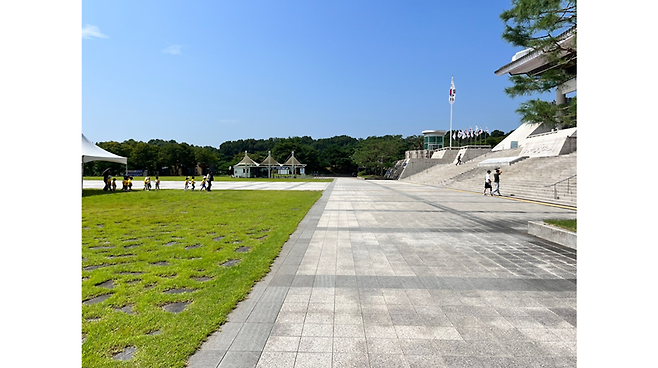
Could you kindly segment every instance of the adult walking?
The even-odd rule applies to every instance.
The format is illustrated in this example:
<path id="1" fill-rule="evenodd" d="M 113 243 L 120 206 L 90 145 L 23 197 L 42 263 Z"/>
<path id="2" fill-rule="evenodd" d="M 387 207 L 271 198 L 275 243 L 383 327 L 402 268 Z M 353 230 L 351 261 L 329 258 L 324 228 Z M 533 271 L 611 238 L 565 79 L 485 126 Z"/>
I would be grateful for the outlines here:
<path id="1" fill-rule="evenodd" d="M 494 179 L 492 195 L 496 192 L 498 196 L 502 196 L 499 190 L 500 188 L 500 174 L 503 172 L 499 169 L 501 168 L 496 168 L 494 175 Z"/>
<path id="2" fill-rule="evenodd" d="M 109 179 L 110 175 L 110 168 L 107 168 L 102 172 L 104 185 L 103 191 L 108 191 L 110 188 L 111 183 Z"/>
<path id="3" fill-rule="evenodd" d="M 214 179 L 213 174 L 212 176 L 212 171 L 209 171 L 207 175 L 207 191 L 211 191 L 212 182 Z"/>
<path id="4" fill-rule="evenodd" d="M 490 175 L 491 171 L 492 170 L 487 170 L 487 172 L 485 178 L 484 190 L 483 195 L 487 195 L 486 194 L 487 189 L 489 189 L 490 195 L 494 195 L 491 193 L 492 188 Z"/>

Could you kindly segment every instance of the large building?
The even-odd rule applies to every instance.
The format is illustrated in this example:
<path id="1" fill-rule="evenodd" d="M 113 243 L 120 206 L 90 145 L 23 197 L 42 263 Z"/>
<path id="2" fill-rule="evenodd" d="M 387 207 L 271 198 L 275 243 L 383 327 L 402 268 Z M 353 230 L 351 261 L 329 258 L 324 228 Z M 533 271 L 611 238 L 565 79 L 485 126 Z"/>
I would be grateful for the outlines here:
<path id="1" fill-rule="evenodd" d="M 445 147 L 444 140 L 444 136 L 446 132 L 445 130 L 426 130 L 421 133 L 424 135 L 424 150 L 430 150 L 430 151 L 439 149 Z"/>
<path id="2" fill-rule="evenodd" d="M 501 76 L 505 74 L 512 76 L 525 74 L 529 76 L 538 76 L 550 69 L 555 68 L 555 63 L 550 62 L 542 50 L 526 49 L 515 54 L 512 58 L 511 62 L 503 66 L 494 72 L 497 76 Z M 560 52 L 560 57 L 566 62 L 558 66 L 568 73 L 574 77 L 556 88 L 556 96 L 555 103 L 558 105 L 566 104 L 568 100 L 566 95 L 576 91 L 577 64 L 576 41 L 576 25 L 557 37 L 559 45 L 565 50 Z"/>
<path id="3" fill-rule="evenodd" d="M 542 50 L 527 49 L 516 53 L 512 58 L 511 62 L 494 71 L 497 76 L 508 74 L 512 76 L 517 75 L 540 76 L 549 69 L 559 67 L 574 77 L 556 88 L 555 104 L 560 105 L 570 102 L 567 94 L 576 92 L 577 63 L 576 44 L 576 28 L 575 26 L 557 36 L 558 42 L 563 49 L 560 56 L 564 62 L 559 65 L 549 60 Z M 539 123 L 530 124 L 524 123 L 495 147 L 493 151 L 523 147 L 523 154 L 530 156 L 546 156 L 570 153 L 576 150 L 577 128 L 561 130 L 559 126 L 555 128 Z"/>

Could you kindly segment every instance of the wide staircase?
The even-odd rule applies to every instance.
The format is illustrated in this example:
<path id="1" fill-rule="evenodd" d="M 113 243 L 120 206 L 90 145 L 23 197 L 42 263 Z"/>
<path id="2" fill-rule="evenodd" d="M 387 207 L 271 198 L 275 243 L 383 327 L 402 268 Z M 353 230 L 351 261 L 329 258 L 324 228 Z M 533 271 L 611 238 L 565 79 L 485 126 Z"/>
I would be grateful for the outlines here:
<path id="1" fill-rule="evenodd" d="M 503 196 L 537 201 L 573 207 L 577 207 L 577 151 L 567 155 L 547 157 L 528 158 L 510 166 L 501 166 L 502 173 L 500 191 Z M 409 177 L 401 180 L 418 183 L 477 192 L 482 192 L 484 188 L 484 178 L 487 170 L 491 168 L 493 181 L 493 167 L 478 167 L 478 163 L 490 158 L 514 157 L 520 155 L 521 149 L 491 152 L 458 166 L 452 165 L 439 165 Z"/>

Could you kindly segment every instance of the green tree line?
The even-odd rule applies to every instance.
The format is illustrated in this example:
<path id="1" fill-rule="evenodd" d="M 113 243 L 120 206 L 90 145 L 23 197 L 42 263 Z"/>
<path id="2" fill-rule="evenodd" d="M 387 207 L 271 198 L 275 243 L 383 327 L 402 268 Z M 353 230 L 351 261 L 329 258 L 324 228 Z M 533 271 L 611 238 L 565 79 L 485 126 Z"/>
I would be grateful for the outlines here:
<path id="1" fill-rule="evenodd" d="M 293 151 L 297 160 L 306 165 L 306 174 L 316 174 L 349 175 L 362 170 L 369 174 L 381 175 L 398 160 L 403 159 L 406 151 L 423 149 L 423 136 L 416 135 L 405 137 L 398 135 L 372 136 L 365 138 L 354 138 L 344 135 L 328 138 L 314 139 L 308 136 L 298 137 L 259 139 L 244 139 L 224 142 L 217 148 L 209 146 L 195 146 L 185 142 L 179 143 L 174 140 L 151 139 L 147 143 L 131 139 L 121 142 L 110 141 L 95 143 L 100 147 L 115 154 L 128 158 L 128 170 L 148 170 L 149 175 L 193 175 L 197 164 L 205 174 L 210 169 L 216 174 L 227 174 L 230 168 L 243 159 L 246 151 L 255 162 L 259 163 L 266 159 L 269 153 L 278 163 L 285 163 Z M 105 169 L 110 168 L 115 175 L 120 174 L 126 169 L 124 165 L 101 161 L 86 163 L 84 167 L 84 176 L 100 176 Z M 487 143 L 497 144 L 505 135 L 499 131 L 494 131 Z M 501 136 L 495 143 L 494 134 Z"/>

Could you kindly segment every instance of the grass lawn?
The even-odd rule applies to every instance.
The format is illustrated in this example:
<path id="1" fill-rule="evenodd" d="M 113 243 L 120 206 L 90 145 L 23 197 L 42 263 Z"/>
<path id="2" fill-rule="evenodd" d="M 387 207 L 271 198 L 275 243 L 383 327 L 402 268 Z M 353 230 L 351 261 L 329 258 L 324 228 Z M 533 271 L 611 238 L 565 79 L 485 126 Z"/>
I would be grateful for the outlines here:
<path id="1" fill-rule="evenodd" d="M 184 367 L 187 360 L 200 346 L 204 339 L 221 325 L 230 311 L 246 296 L 254 284 L 266 274 L 285 241 L 321 195 L 320 191 L 214 191 L 201 194 L 175 190 L 120 192 L 106 193 L 101 190 L 85 189 L 82 200 L 82 367 Z M 132 359 L 124 361 L 113 359 L 116 354 L 135 350 Z"/>
<path id="2" fill-rule="evenodd" d="M 564 220 L 551 219 L 547 220 L 544 220 L 545 223 L 559 227 L 568 230 L 568 231 L 577 232 L 577 221 L 576 219 Z"/>
<path id="3" fill-rule="evenodd" d="M 253 178 L 235 178 L 228 176 L 215 176 L 213 181 L 286 181 L 309 182 L 330 182 L 334 179 L 317 179 L 312 177 L 302 178 Z M 186 177 L 184 176 L 160 176 L 160 181 L 179 181 L 184 182 Z M 102 177 L 85 176 L 82 180 L 102 180 Z M 133 182 L 144 182 L 144 177 L 133 176 Z M 200 183 L 203 176 L 195 176 L 195 182 Z M 119 185 L 122 179 L 122 175 L 116 175 L 116 177 Z M 156 176 L 151 176 L 151 180 L 154 182 Z"/>

